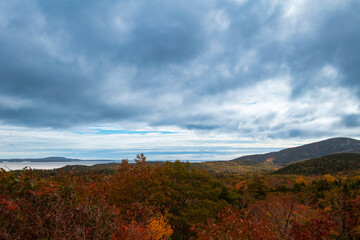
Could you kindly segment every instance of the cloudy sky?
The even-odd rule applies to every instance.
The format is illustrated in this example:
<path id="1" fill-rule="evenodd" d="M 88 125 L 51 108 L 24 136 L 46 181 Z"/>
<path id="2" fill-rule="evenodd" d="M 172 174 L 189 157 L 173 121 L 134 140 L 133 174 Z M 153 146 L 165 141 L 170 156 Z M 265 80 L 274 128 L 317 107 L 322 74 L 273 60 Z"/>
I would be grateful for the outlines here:
<path id="1" fill-rule="evenodd" d="M 60 156 L 94 159 L 104 158 L 113 159 L 131 158 L 142 151 L 151 159 L 230 159 L 244 154 L 266 152 L 338 136 L 360 138 L 360 1 L 356 0 L 272 0 L 200 0 L 196 1 L 142 0 L 123 1 L 67 0 L 59 1 L 37 0 L 0 1 L 0 158 Z"/>

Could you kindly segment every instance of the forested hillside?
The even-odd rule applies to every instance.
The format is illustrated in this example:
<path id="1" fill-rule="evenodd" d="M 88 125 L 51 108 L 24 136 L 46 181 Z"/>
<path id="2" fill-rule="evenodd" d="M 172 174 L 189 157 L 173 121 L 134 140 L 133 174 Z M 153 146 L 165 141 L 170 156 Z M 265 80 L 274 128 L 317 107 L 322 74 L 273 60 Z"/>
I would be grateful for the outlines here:
<path id="1" fill-rule="evenodd" d="M 301 162 L 294 163 L 284 167 L 276 171 L 276 173 L 281 174 L 293 174 L 310 175 L 325 174 L 329 173 L 334 174 L 341 172 L 358 171 L 360 170 L 360 154 L 342 153 L 344 154 L 337 154 L 329 155 L 319 158 L 312 159 Z"/>

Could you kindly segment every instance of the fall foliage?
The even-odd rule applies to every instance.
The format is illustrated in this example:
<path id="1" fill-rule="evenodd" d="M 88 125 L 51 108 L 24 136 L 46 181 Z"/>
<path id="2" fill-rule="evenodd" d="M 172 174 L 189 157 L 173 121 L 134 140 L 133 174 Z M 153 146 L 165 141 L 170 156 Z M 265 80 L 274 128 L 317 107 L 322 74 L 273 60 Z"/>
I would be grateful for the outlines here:
<path id="1" fill-rule="evenodd" d="M 0 171 L 0 239 L 146 239 L 151 240 L 172 239 L 300 239 L 360 239 L 360 178 L 358 174 L 345 176 L 328 174 L 315 176 L 263 174 L 259 173 L 231 174 L 211 174 L 204 170 L 192 167 L 190 163 L 170 162 L 161 165 L 147 164 L 145 155 L 138 155 L 134 165 L 125 160 L 114 172 L 95 173 L 52 171 L 44 172 L 27 169 L 20 171 Z"/>

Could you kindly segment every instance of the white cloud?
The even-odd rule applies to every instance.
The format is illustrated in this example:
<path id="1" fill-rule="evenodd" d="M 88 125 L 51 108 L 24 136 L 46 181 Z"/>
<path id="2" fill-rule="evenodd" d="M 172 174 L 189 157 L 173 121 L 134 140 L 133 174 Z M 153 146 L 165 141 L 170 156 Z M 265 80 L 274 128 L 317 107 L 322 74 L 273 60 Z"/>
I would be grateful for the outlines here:
<path id="1" fill-rule="evenodd" d="M 348 114 L 355 118 L 360 112 L 358 103 L 360 87 L 358 79 L 359 56 L 353 53 L 357 51 L 359 19 L 351 1 L 251 1 L 241 0 L 217 1 L 192 2 L 148 1 L 96 2 L 80 1 L 71 7 L 60 2 L 55 8 L 50 1 L 29 2 L 15 1 L 0 4 L 0 66 L 0 137 L 9 141 L 1 141 L 4 156 L 69 154 L 74 151 L 89 157 L 94 151 L 105 150 L 108 157 L 113 157 L 110 152 L 159 151 L 158 157 L 167 150 L 170 158 L 201 156 L 191 152 L 203 151 L 203 157 L 230 158 L 242 147 L 261 146 L 286 146 L 337 135 L 357 137 L 356 119 L 348 126 L 342 123 Z M 135 134 L 101 135 L 92 132 L 89 126 L 108 124 L 110 129 L 161 130 L 176 128 L 178 133 L 169 135 L 152 132 L 145 135 Z M 207 148 L 223 149 L 224 153 L 209 154 Z M 185 151 L 186 155 L 179 155 L 177 151 Z M 242 143 L 244 139 L 253 143 Z"/>
<path id="2" fill-rule="evenodd" d="M 212 10 L 206 17 L 205 26 L 211 31 L 224 31 L 228 29 L 231 23 L 231 21 L 227 14 L 226 14 L 225 10 Z"/>

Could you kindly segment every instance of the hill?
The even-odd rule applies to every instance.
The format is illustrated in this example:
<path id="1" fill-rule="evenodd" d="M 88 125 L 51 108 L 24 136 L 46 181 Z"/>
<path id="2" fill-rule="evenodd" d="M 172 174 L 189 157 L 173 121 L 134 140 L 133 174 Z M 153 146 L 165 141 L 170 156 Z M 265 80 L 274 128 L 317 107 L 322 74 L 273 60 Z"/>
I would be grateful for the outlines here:
<path id="1" fill-rule="evenodd" d="M 333 174 L 341 172 L 352 172 L 360 170 L 360 154 L 344 153 L 340 153 L 338 154 L 334 154 L 325 156 L 318 158 L 308 160 L 301 162 L 293 163 L 282 168 L 276 171 L 275 170 L 275 174 L 289 174 L 310 175 L 329 174 Z"/>
<path id="2" fill-rule="evenodd" d="M 332 138 L 326 140 L 305 145 L 297 147 L 285 149 L 277 152 L 272 152 L 264 154 L 250 155 L 241 157 L 231 160 L 236 162 L 245 161 L 251 161 L 259 163 L 273 163 L 280 166 L 283 166 L 290 163 L 301 161 L 314 158 L 318 158 L 324 156 L 337 153 L 360 153 L 360 141 L 355 139 L 347 138 Z"/>

